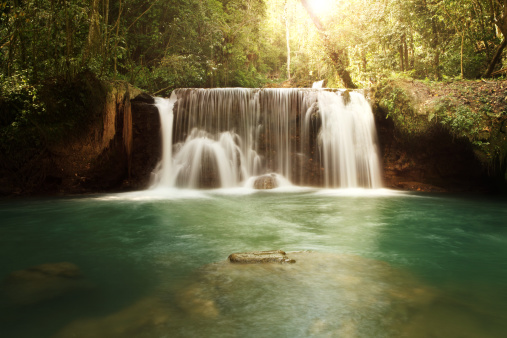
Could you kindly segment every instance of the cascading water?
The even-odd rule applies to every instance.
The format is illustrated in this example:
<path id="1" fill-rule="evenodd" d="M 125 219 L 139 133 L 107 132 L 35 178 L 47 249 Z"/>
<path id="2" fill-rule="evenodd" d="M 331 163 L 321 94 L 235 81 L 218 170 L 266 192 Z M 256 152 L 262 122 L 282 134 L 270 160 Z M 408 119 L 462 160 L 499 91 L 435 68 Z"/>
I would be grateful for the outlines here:
<path id="1" fill-rule="evenodd" d="M 158 108 L 161 121 L 162 131 L 162 144 L 163 154 L 162 159 L 156 170 L 156 181 L 159 185 L 166 186 L 173 186 L 172 174 L 172 144 L 173 122 L 173 106 L 177 99 L 177 97 L 174 92 L 169 99 L 159 98 L 155 98 L 155 104 Z"/>
<path id="2" fill-rule="evenodd" d="M 319 135 L 319 140 L 322 162 L 324 169 L 325 187 L 379 187 L 381 182 L 378 156 L 375 143 L 376 138 L 374 121 L 370 106 L 361 94 L 354 92 L 347 92 L 348 99 L 343 99 L 333 93 L 323 91 L 318 94 L 319 108 L 321 113 L 322 125 Z"/>
<path id="3" fill-rule="evenodd" d="M 224 89 L 176 89 L 169 99 L 157 99 L 156 104 L 160 113 L 163 132 L 163 157 L 155 176 L 154 187 L 212 188 L 240 186 L 246 182 L 252 182 L 252 177 L 268 174 L 274 178 L 282 176 L 293 184 L 337 188 L 378 188 L 382 186 L 376 139 L 376 131 L 370 106 L 362 94 L 348 91 L 316 89 L 259 89 L 228 88 Z"/>
<path id="4" fill-rule="evenodd" d="M 312 86 L 312 88 L 316 89 L 320 89 L 323 88 L 324 80 L 319 80 L 321 81 L 314 82 Z"/>

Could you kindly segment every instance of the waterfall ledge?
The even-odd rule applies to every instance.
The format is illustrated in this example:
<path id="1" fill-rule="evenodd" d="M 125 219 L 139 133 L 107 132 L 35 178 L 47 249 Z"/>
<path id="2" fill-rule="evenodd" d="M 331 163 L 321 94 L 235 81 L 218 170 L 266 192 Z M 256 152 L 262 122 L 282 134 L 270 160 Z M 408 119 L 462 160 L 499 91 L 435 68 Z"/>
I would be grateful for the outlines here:
<path id="1" fill-rule="evenodd" d="M 273 173 L 296 185 L 319 186 L 330 188 L 378 188 L 382 186 L 376 133 L 372 110 L 362 93 L 337 90 L 311 89 L 267 89 L 222 88 L 218 89 L 176 89 L 168 100 L 157 99 L 163 130 L 163 156 L 154 176 L 153 186 L 192 188 L 229 188 L 243 185 L 252 177 Z"/>

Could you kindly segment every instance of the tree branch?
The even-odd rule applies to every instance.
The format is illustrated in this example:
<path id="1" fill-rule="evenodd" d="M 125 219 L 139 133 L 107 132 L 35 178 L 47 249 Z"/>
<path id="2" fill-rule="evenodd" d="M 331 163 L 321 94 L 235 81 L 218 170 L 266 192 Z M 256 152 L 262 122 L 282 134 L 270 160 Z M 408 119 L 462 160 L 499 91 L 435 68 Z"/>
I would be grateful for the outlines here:
<path id="1" fill-rule="evenodd" d="M 357 87 L 352 80 L 350 74 L 346 68 L 347 62 L 348 55 L 347 57 L 346 49 L 338 46 L 333 45 L 328 34 L 325 29 L 325 28 L 320 20 L 314 12 L 309 4 L 309 0 L 300 0 L 303 6 L 306 10 L 320 34 L 326 51 L 332 62 L 338 75 L 341 79 L 343 83 L 346 88 L 355 89 Z"/>
<path id="2" fill-rule="evenodd" d="M 127 31 L 136 23 L 139 19 L 153 7 L 159 0 L 155 0 L 149 7 L 128 26 Z"/>

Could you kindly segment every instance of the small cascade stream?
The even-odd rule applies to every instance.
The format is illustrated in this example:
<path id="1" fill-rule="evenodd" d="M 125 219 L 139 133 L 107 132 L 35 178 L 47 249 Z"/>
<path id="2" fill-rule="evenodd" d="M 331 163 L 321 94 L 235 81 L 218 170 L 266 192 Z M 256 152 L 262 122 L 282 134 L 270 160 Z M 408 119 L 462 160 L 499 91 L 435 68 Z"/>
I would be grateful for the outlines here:
<path id="1" fill-rule="evenodd" d="M 163 138 L 163 157 L 155 173 L 153 187 L 208 188 L 227 188 L 254 184 L 256 177 L 265 175 L 297 185 L 333 188 L 378 188 L 382 186 L 376 134 L 372 111 L 364 96 L 359 92 L 319 89 L 267 89 L 222 88 L 218 89 L 176 89 L 169 99 L 157 98 L 156 104 L 160 112 Z"/>

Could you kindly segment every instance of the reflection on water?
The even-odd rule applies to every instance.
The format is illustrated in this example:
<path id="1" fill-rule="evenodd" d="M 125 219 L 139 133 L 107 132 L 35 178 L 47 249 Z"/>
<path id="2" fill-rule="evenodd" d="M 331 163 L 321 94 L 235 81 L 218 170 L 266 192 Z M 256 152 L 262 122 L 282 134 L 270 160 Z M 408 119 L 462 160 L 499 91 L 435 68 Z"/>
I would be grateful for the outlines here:
<path id="1" fill-rule="evenodd" d="M 507 266 L 504 262 L 507 255 L 507 213 L 504 201 L 469 199 L 385 192 L 365 195 L 361 192 L 308 190 L 295 192 L 182 192 L 184 198 L 124 194 L 94 198 L 5 202 L 0 205 L 0 279 L 15 271 L 45 263 L 70 262 L 77 266 L 87 287 L 55 292 L 47 281 L 44 285 L 54 296 L 20 305 L 8 301 L 9 297 L 0 298 L 0 337 L 193 337 L 197 336 L 392 337 L 502 337 L 507 327 Z M 291 265 L 232 265 L 223 260 L 232 252 L 271 249 L 291 251 L 312 250 L 290 254 L 297 262 Z M 2 285 L 0 293 L 9 289 Z"/>
<path id="2" fill-rule="evenodd" d="M 409 337 L 471 337 L 500 336 L 505 328 L 505 313 L 499 314 L 487 309 L 482 309 L 472 302 L 463 303 L 421 283 L 412 276 L 383 262 L 349 255 L 311 253 L 290 253 L 289 257 L 297 260 L 296 264 L 232 264 L 225 262 L 204 266 L 186 280 L 176 285 L 162 285 L 151 295 L 141 299 L 115 313 L 104 317 L 80 319 L 71 323 L 60 331 L 57 337 L 119 337 L 132 336 L 161 337 L 167 334 L 192 337 L 204 335 L 211 336 L 254 336 L 274 336 L 384 337 L 402 336 Z"/>

